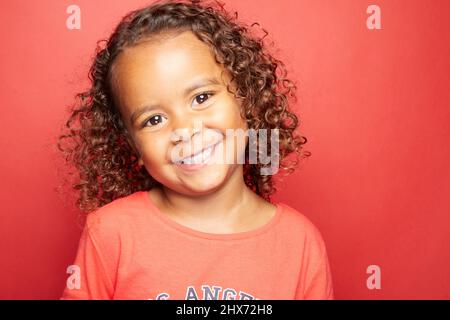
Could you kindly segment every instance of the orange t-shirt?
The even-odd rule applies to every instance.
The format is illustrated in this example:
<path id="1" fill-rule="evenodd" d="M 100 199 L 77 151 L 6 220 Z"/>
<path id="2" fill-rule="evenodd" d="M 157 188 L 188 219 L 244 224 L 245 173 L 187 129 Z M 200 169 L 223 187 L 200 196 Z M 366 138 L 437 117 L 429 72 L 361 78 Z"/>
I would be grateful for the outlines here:
<path id="1" fill-rule="evenodd" d="M 202 232 L 180 224 L 163 214 L 153 203 L 145 191 L 140 191 L 114 201 L 89 214 L 79 244 L 77 255 L 74 264 L 79 272 L 69 276 L 71 281 L 78 275 L 78 285 L 66 286 L 61 299 L 132 299 L 225 300 L 266 299 L 270 300 L 285 299 L 333 299 L 332 280 L 325 245 L 319 231 L 306 217 L 287 205 L 278 202 L 275 216 L 264 225 L 251 231 L 229 234 L 217 234 Z"/>

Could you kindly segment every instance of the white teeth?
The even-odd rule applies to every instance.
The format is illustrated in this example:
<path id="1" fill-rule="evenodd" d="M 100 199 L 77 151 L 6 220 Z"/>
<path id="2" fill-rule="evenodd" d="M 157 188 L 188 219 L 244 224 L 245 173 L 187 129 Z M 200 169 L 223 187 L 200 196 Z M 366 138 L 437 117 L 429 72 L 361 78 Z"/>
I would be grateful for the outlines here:
<path id="1" fill-rule="evenodd" d="M 195 154 L 197 155 L 191 157 L 185 158 L 179 163 L 184 164 L 200 164 L 208 159 L 211 155 L 213 147 L 209 147 L 201 152 L 202 153 Z"/>

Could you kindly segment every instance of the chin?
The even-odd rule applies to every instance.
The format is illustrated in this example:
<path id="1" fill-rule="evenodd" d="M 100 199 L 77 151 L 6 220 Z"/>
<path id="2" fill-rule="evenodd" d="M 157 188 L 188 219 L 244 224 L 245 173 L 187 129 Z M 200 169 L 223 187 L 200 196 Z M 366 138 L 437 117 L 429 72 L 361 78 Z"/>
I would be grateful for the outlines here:
<path id="1" fill-rule="evenodd" d="M 220 167 L 214 166 L 208 169 L 201 173 L 189 175 L 185 176 L 185 175 L 178 176 L 179 181 L 174 186 L 173 183 L 171 189 L 178 192 L 182 194 L 193 196 L 198 196 L 210 194 L 222 188 L 230 178 L 233 171 L 232 167 L 225 165 L 220 165 Z M 167 187 L 170 184 L 166 184 Z"/>

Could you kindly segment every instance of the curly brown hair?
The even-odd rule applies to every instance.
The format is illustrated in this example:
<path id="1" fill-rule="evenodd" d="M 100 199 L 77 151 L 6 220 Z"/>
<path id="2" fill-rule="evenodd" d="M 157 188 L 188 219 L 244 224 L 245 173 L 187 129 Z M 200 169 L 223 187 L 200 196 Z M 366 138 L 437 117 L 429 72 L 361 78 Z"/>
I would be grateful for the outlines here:
<path id="1" fill-rule="evenodd" d="M 265 35 L 259 38 L 251 33 L 250 28 L 243 24 L 237 22 L 237 12 L 232 15 L 224 9 L 224 4 L 217 2 L 205 4 L 201 0 L 179 1 L 164 0 L 131 12 L 124 16 L 108 40 L 97 41 L 96 55 L 89 71 L 90 89 L 76 95 L 79 105 L 72 106 L 70 116 L 64 128 L 69 130 L 57 138 L 57 147 L 64 154 L 65 162 L 75 168 L 76 180 L 72 182 L 71 188 L 80 191 L 75 205 L 83 212 L 88 213 L 114 200 L 142 190 L 148 190 L 161 184 L 148 174 L 144 166 L 138 166 L 138 153 L 120 115 L 119 109 L 115 106 L 110 84 L 110 69 L 115 59 L 124 48 L 135 45 L 149 37 L 169 32 L 192 31 L 198 38 L 209 46 L 215 56 L 216 61 L 229 71 L 237 88 L 235 96 L 243 99 L 241 114 L 247 122 L 249 129 L 279 129 L 279 152 L 280 168 L 286 173 L 291 173 L 297 165 L 301 150 L 307 139 L 294 133 L 300 123 L 297 116 L 287 109 L 289 102 L 296 99 L 295 94 L 296 86 L 293 81 L 286 78 L 286 69 L 283 63 L 272 56 L 264 43 L 264 39 L 268 34 L 266 30 L 262 29 Z M 248 163 L 248 144 L 244 165 L 244 181 L 249 188 L 268 201 L 275 190 L 273 176 L 260 174 L 260 169 L 269 165 Z M 287 156 L 292 153 L 296 154 L 295 160 L 287 162 Z M 307 157 L 312 154 L 306 150 L 302 156 Z"/>

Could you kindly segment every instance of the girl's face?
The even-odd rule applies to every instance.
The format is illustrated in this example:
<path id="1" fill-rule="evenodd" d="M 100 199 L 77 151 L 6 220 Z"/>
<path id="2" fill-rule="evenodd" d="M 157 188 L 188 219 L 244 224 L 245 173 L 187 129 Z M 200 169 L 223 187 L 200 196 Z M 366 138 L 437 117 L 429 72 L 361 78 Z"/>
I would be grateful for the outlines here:
<path id="1" fill-rule="evenodd" d="M 245 143 L 238 143 L 237 136 L 227 137 L 226 129 L 234 129 L 248 130 L 247 124 L 240 114 L 241 101 L 235 98 L 227 89 L 230 77 L 216 61 L 209 47 L 195 36 L 192 32 L 187 31 L 174 36 L 154 39 L 126 49 L 119 55 L 114 63 L 112 73 L 112 88 L 123 118 L 140 156 L 139 163 L 145 166 L 150 175 L 166 187 L 183 194 L 190 195 L 207 194 L 218 189 L 233 175 L 242 175 L 242 164 L 237 163 L 237 159 L 245 153 Z M 203 165 L 178 164 L 177 160 L 197 153 L 202 150 L 207 149 L 202 157 L 207 158 L 209 146 L 214 146 L 210 158 L 215 160 Z M 225 149 L 231 151 L 233 161 L 229 161 L 229 155 L 225 160 Z M 186 161 L 199 162 L 197 158 Z M 231 84 L 231 90 L 236 88 Z"/>

